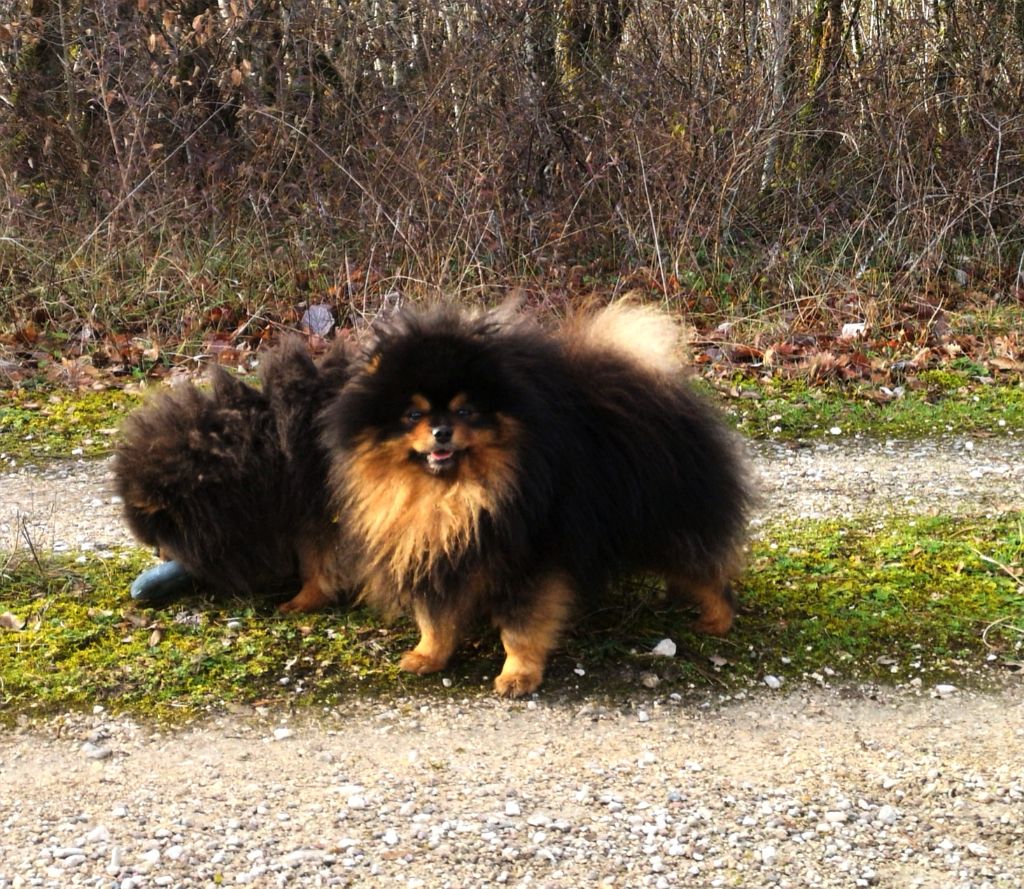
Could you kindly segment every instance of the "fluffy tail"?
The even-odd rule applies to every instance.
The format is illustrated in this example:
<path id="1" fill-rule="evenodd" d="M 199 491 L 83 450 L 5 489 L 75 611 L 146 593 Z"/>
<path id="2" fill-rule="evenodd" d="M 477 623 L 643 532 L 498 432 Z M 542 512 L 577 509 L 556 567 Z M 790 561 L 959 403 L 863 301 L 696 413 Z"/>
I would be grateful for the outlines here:
<path id="1" fill-rule="evenodd" d="M 617 302 L 570 322 L 568 342 L 571 351 L 605 353 L 610 351 L 619 354 L 649 373 L 675 375 L 682 372 L 685 360 L 684 335 L 682 327 L 663 311 L 651 307 L 632 304 L 628 302 Z"/>

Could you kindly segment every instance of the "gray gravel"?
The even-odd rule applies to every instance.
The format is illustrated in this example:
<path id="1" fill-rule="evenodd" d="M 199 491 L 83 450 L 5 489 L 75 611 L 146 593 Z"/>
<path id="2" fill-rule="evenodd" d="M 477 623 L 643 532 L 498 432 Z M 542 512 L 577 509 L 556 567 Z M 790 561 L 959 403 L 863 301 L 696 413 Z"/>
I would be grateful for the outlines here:
<path id="1" fill-rule="evenodd" d="M 727 886 L 762 887 L 1024 887 L 1024 681 L 1010 677 L 1006 688 L 982 694 L 955 688 L 804 688 L 685 698 L 638 690 L 635 698 L 566 700 L 547 690 L 529 702 L 411 696 L 395 700 L 367 699 L 318 713 L 238 708 L 229 716 L 164 731 L 101 711 L 0 730 L 0 887 L 364 886 L 432 887 Z M 1024 508 L 1024 456 L 1013 438 L 897 444 L 835 440 L 805 449 L 757 444 L 754 456 L 765 497 L 761 517 L 847 515 L 863 512 L 985 512 Z M 108 489 L 106 462 L 75 462 L 0 472 L 0 549 L 32 545 L 45 549 L 106 549 L 129 542 Z"/>
<path id="2" fill-rule="evenodd" d="M 0 886 L 363 886 L 443 887 L 538 886 L 1020 887 L 1024 879 L 1024 688 L 1018 685 L 998 695 L 911 696 L 846 689 L 758 695 L 726 703 L 669 697 L 603 702 L 460 700 L 371 700 L 300 718 L 244 713 L 168 733 L 98 713 L 0 734 Z"/>
<path id="3" fill-rule="evenodd" d="M 824 517 L 871 512 L 991 512 L 1024 508 L 1024 444 L 1009 434 L 995 438 L 954 438 L 910 443 L 837 438 L 803 447 L 767 442 L 752 443 L 750 449 L 758 487 L 764 495 L 760 521 L 781 517 Z M 26 536 L 39 548 L 59 551 L 104 549 L 133 542 L 120 517 L 120 504 L 112 492 L 109 460 L 56 461 L 43 467 L 0 464 L 0 550 L 25 547 Z"/>

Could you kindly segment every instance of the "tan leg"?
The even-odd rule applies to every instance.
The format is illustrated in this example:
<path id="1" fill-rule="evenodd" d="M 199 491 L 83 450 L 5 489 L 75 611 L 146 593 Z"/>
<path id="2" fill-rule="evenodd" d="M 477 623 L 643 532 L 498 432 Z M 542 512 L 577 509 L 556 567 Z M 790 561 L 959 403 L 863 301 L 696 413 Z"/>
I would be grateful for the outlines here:
<path id="1" fill-rule="evenodd" d="M 327 590 L 320 575 L 316 574 L 306 580 L 298 593 L 291 599 L 280 605 L 278 610 L 283 613 L 305 613 L 320 610 L 332 604 L 335 599 L 333 593 Z"/>
<path id="2" fill-rule="evenodd" d="M 513 625 L 499 622 L 506 659 L 500 674 L 495 680 L 495 690 L 500 696 L 517 697 L 532 693 L 540 686 L 549 655 L 556 645 L 567 620 L 575 597 L 573 588 L 566 577 L 553 575 L 545 579 L 536 593 L 537 599 L 533 611 L 525 619 Z"/>
<path id="3" fill-rule="evenodd" d="M 441 614 L 431 614 L 425 606 L 418 602 L 414 606 L 414 616 L 420 632 L 420 639 L 415 648 L 405 653 L 398 664 L 402 670 L 422 675 L 439 671 L 445 667 L 459 641 L 463 623 L 459 614 L 453 611 Z"/>
<path id="4" fill-rule="evenodd" d="M 694 625 L 695 630 L 705 634 L 722 636 L 726 634 L 732 626 L 735 614 L 735 600 L 731 589 L 728 584 L 721 582 L 708 582 L 700 583 L 673 578 L 669 578 L 667 584 L 669 595 L 687 600 L 698 607 L 700 615 Z"/>

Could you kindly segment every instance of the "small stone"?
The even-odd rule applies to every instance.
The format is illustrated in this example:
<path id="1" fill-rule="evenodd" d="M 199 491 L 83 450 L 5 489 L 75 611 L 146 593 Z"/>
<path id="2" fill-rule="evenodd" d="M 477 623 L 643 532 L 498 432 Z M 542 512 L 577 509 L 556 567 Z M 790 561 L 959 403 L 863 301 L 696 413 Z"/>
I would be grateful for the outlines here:
<path id="1" fill-rule="evenodd" d="M 882 823 L 888 825 L 894 824 L 897 819 L 897 812 L 891 805 L 885 804 L 880 807 L 877 813 L 877 820 Z"/>
<path id="2" fill-rule="evenodd" d="M 935 694 L 941 698 L 949 697 L 955 694 L 957 690 L 956 686 L 948 684 L 939 684 L 934 687 Z"/>
<path id="3" fill-rule="evenodd" d="M 323 858 L 325 853 L 321 850 L 315 849 L 297 849 L 284 855 L 281 859 L 282 864 L 289 867 L 296 867 L 303 863 L 313 861 L 320 862 Z"/>
<path id="4" fill-rule="evenodd" d="M 86 757 L 95 760 L 105 760 L 111 756 L 112 752 L 109 748 L 94 744 L 90 742 L 86 742 L 82 745 L 81 749 Z"/>
<path id="5" fill-rule="evenodd" d="M 660 678 L 656 673 L 648 672 L 640 673 L 640 681 L 643 686 L 648 689 L 655 689 L 661 682 Z"/>
<path id="6" fill-rule="evenodd" d="M 111 836 L 109 830 L 103 825 L 98 825 L 87 834 L 85 838 L 87 842 L 92 843 L 106 842 L 110 840 Z"/>
<path id="7" fill-rule="evenodd" d="M 758 854 L 763 865 L 770 866 L 777 860 L 777 851 L 775 847 L 770 845 L 762 846 Z"/>
<path id="8" fill-rule="evenodd" d="M 639 722 L 644 723 L 648 722 L 650 719 L 649 713 L 645 710 L 639 710 L 637 716 Z"/>
<path id="9" fill-rule="evenodd" d="M 288 728 L 275 728 L 273 732 L 273 737 L 275 741 L 282 741 L 294 736 L 294 731 Z"/>
<path id="10" fill-rule="evenodd" d="M 393 829 L 388 829 L 383 836 L 383 842 L 388 845 L 394 845 L 398 843 L 399 839 L 397 832 Z"/>
<path id="11" fill-rule="evenodd" d="M 773 690 L 778 690 L 782 684 L 782 679 L 773 675 L 769 674 L 764 676 L 764 684 Z"/>
<path id="12" fill-rule="evenodd" d="M 652 655 L 667 657 L 674 657 L 677 651 L 677 647 L 675 642 L 669 638 L 665 638 L 658 642 L 651 651 Z"/>
<path id="13" fill-rule="evenodd" d="M 521 808 L 517 801 L 513 800 L 507 800 L 504 809 L 506 816 L 517 816 L 521 814 Z"/>

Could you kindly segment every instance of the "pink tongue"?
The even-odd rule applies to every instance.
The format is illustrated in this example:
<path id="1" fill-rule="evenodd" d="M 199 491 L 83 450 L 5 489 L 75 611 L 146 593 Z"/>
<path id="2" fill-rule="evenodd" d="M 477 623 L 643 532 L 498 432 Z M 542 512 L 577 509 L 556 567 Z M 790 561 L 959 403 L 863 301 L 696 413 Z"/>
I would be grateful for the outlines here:
<path id="1" fill-rule="evenodd" d="M 435 460 L 439 460 L 446 459 L 452 456 L 453 451 L 447 450 L 449 451 L 436 451 L 431 453 L 431 455 Z"/>

